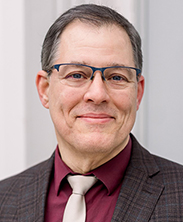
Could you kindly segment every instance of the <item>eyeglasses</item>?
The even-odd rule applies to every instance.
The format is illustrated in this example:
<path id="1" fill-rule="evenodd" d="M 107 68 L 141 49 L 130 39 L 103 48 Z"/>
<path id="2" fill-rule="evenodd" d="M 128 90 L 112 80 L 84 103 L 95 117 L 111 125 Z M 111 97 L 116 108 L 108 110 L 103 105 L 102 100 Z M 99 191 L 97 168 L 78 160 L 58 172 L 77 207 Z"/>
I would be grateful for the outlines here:
<path id="1" fill-rule="evenodd" d="M 141 70 L 133 67 L 119 66 L 112 66 L 100 68 L 95 67 L 83 64 L 71 63 L 61 63 L 63 64 L 59 64 L 53 65 L 48 73 L 50 76 L 50 71 L 54 69 L 58 70 L 58 76 L 61 82 L 68 85 L 68 86 L 75 87 L 80 87 L 84 85 L 94 79 L 94 74 L 97 70 L 101 72 L 103 81 L 105 81 L 109 87 L 116 89 L 120 89 L 123 88 L 132 82 L 134 82 L 134 77 L 139 78 L 141 74 Z"/>

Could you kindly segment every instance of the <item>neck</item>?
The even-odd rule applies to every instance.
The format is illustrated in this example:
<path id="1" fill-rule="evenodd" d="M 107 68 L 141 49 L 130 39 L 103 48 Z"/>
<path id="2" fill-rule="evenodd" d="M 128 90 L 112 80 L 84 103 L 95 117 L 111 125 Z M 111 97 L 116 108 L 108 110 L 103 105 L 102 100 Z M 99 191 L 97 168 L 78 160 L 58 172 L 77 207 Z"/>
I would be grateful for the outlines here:
<path id="1" fill-rule="evenodd" d="M 61 154 L 62 159 L 67 166 L 71 169 L 72 169 L 73 172 L 81 174 L 85 174 L 100 166 L 109 160 L 110 158 L 108 159 L 97 156 L 93 157 L 90 155 L 91 156 L 85 155 L 64 155 L 64 152 L 60 152 Z M 67 158 L 68 157 L 70 158 Z"/>
<path id="2" fill-rule="evenodd" d="M 122 143 L 121 145 L 117 147 L 112 149 L 108 152 L 102 151 L 104 152 L 82 152 L 80 149 L 79 151 L 76 149 L 69 149 L 68 147 L 65 149 L 64 150 L 63 144 L 59 144 L 59 150 L 61 157 L 63 161 L 73 172 L 81 174 L 85 174 L 97 168 L 110 160 L 120 153 L 126 146 L 129 140 L 129 136 L 123 145 Z"/>

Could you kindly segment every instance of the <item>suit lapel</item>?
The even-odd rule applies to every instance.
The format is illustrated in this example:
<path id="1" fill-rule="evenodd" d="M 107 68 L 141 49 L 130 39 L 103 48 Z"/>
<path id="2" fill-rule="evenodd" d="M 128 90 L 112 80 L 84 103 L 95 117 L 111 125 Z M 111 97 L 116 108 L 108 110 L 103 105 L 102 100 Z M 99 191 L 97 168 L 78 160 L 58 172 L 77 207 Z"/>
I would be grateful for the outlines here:
<path id="1" fill-rule="evenodd" d="M 18 203 L 18 221 L 21 222 L 35 221 L 36 222 L 43 222 L 44 220 L 44 214 L 46 199 L 49 182 L 50 177 L 53 166 L 54 156 L 54 154 L 50 159 L 42 163 L 38 166 L 32 169 L 30 173 L 26 174 L 25 181 L 23 185 L 21 185 L 19 194 Z"/>
<path id="2" fill-rule="evenodd" d="M 164 188 L 159 170 L 156 164 L 152 155 L 150 154 L 139 145 L 135 138 L 131 135 L 133 147 L 132 155 L 131 160 L 126 172 L 121 190 L 118 199 L 113 216 L 112 222 L 136 222 L 149 221 L 150 217 L 161 194 Z M 20 188 L 20 192 L 18 194 L 18 221 L 21 222 L 44 222 L 44 215 L 47 192 L 51 173 L 53 168 L 54 154 L 50 159 L 29 171 L 28 172 L 23 180 L 24 181 Z"/>
<path id="3" fill-rule="evenodd" d="M 145 222 L 149 221 L 150 217 L 161 194 L 164 188 L 157 164 L 154 160 L 153 156 L 141 147 L 133 136 L 131 136 L 132 140 L 133 148 L 131 160 L 127 170 L 124 178 L 123 183 L 118 199 L 113 216 L 112 222 L 122 222 L 120 221 L 127 222 L 135 222 L 139 221 L 140 222 L 145 221 Z"/>

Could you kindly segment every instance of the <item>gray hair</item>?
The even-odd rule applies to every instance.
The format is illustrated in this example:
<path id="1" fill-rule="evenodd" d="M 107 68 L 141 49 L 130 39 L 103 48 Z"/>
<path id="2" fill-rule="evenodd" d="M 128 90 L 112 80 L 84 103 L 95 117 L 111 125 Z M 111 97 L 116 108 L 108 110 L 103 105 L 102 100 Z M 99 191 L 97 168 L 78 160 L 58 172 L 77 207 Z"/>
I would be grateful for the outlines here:
<path id="1" fill-rule="evenodd" d="M 70 9 L 61 15 L 53 24 L 48 31 L 44 40 L 42 50 L 41 57 L 42 69 L 49 73 L 51 68 L 52 67 L 57 54 L 60 41 L 60 37 L 63 31 L 66 27 L 70 23 L 75 20 L 79 20 L 82 22 L 93 24 L 99 27 L 106 24 L 114 24 L 124 29 L 128 35 L 130 39 L 132 45 L 133 51 L 134 61 L 136 68 L 142 69 L 143 58 L 142 57 L 141 43 L 141 39 L 138 33 L 132 24 L 125 18 L 114 10 L 108 7 L 92 4 L 83 4 Z"/>

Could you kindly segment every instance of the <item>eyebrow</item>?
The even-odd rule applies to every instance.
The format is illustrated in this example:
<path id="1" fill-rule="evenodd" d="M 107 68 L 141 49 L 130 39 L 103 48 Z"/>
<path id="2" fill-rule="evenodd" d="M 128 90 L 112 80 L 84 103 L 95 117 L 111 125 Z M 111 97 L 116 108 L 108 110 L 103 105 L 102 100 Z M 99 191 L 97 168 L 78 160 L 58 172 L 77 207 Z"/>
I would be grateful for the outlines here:
<path id="1" fill-rule="evenodd" d="M 104 67 L 117 66 L 128 67 L 130 66 L 119 63 L 109 63 L 106 65 L 101 67 Z M 81 64 L 85 65 L 92 66 L 92 65 L 86 62 L 82 61 L 80 62 L 76 61 L 72 61 L 69 63 L 79 64 L 77 65 Z M 98 68 L 100 67 L 96 66 L 94 67 Z"/>
<path id="2" fill-rule="evenodd" d="M 126 67 L 132 67 L 133 69 L 133 66 L 130 66 L 119 63 L 109 63 L 106 65 L 102 67 L 106 67 L 117 66 Z M 90 64 L 83 61 L 81 62 L 76 61 L 72 61 L 69 63 L 73 63 L 77 65 L 77 64 L 80 65 L 81 64 L 91 66 Z M 130 70 L 129 74 L 131 75 L 129 76 L 131 80 L 133 78 L 133 74 L 131 70 Z M 97 68 L 101 68 L 99 67 L 94 67 Z"/>

